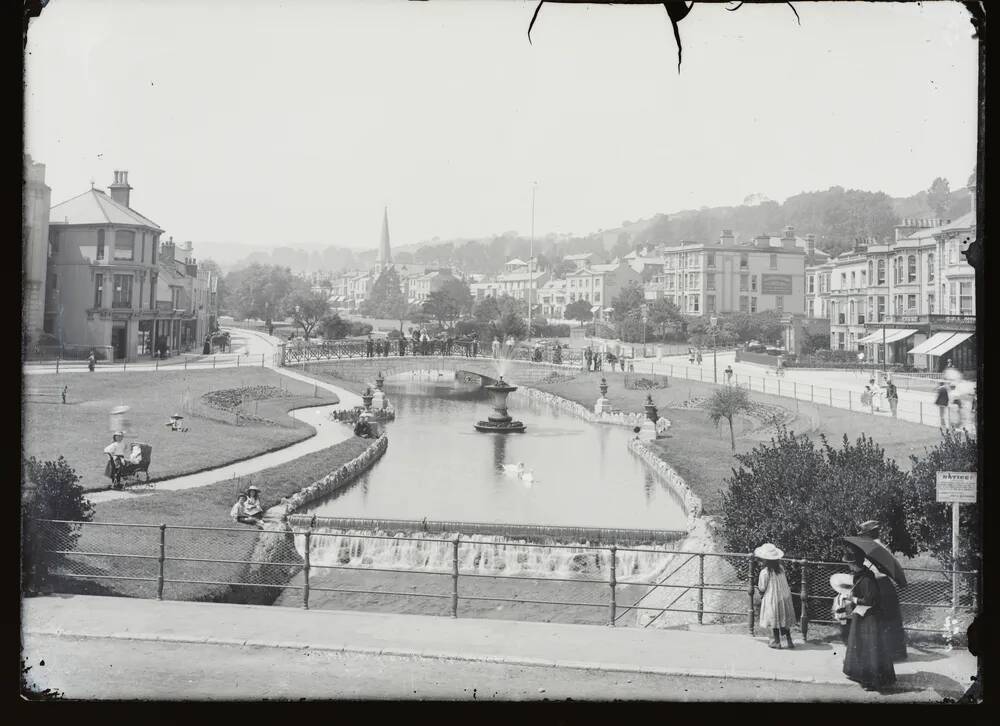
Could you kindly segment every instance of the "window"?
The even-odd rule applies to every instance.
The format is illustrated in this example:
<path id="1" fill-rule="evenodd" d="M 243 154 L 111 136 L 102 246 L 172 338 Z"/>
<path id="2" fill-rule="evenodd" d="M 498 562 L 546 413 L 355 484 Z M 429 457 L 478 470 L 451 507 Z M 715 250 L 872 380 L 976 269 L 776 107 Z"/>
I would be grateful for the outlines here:
<path id="1" fill-rule="evenodd" d="M 715 252 L 707 252 L 706 255 L 706 266 L 712 268 L 716 267 L 715 256 Z"/>
<path id="2" fill-rule="evenodd" d="M 749 274 L 740 274 L 740 282 L 739 291 L 744 292 L 748 291 L 748 286 Z"/>
<path id="3" fill-rule="evenodd" d="M 689 312 L 699 312 L 699 308 L 700 296 L 696 295 L 688 296 L 688 308 Z"/>
<path id="4" fill-rule="evenodd" d="M 927 310 L 928 314 L 934 314 L 935 296 L 933 293 L 927 294 Z"/>
<path id="5" fill-rule="evenodd" d="M 965 315 L 970 315 L 974 314 L 974 307 L 973 286 L 973 282 L 959 282 L 960 306 L 960 314 Z"/>
<path id="6" fill-rule="evenodd" d="M 815 275 L 808 275 L 808 294 L 815 294 Z"/>
<path id="7" fill-rule="evenodd" d="M 596 302 L 600 302 L 601 295 L 600 292 L 595 292 L 594 295 L 594 301 Z"/>
<path id="8" fill-rule="evenodd" d="M 886 309 L 886 296 L 877 296 L 877 318 L 878 322 L 883 322 L 885 317 Z"/>
<path id="9" fill-rule="evenodd" d="M 131 275 L 114 275 L 114 290 L 112 307 L 117 308 L 130 308 L 132 304 L 132 284 L 133 280 Z"/>
<path id="10" fill-rule="evenodd" d="M 117 230 L 115 233 L 115 241 L 114 260 L 134 260 L 135 232 L 128 230 Z"/>
<path id="11" fill-rule="evenodd" d="M 807 314 L 810 318 L 814 317 L 814 300 L 810 299 L 807 302 Z"/>
<path id="12" fill-rule="evenodd" d="M 144 294 L 145 274 L 142 274 L 139 279 L 139 288 L 138 301 L 140 310 L 143 308 Z"/>
<path id="13" fill-rule="evenodd" d="M 873 318 L 874 314 L 874 299 L 871 295 L 867 299 L 867 314 L 869 319 Z"/>
<path id="14" fill-rule="evenodd" d="M 860 274 L 861 283 L 861 287 L 863 288 L 867 286 L 866 271 L 862 270 Z"/>
<path id="15" fill-rule="evenodd" d="M 95 275 L 94 301 L 93 308 L 101 308 L 103 303 L 103 291 L 104 275 L 100 273 Z"/>
<path id="16" fill-rule="evenodd" d="M 98 239 L 97 245 L 96 260 L 105 260 L 105 231 L 102 229 L 97 232 Z"/>
<path id="17" fill-rule="evenodd" d="M 769 269 L 776 270 L 778 266 L 777 263 L 777 254 L 769 254 Z"/>
<path id="18" fill-rule="evenodd" d="M 917 297 L 915 294 L 907 295 L 907 304 L 906 302 L 908 312 L 915 312 L 917 307 Z"/>
<path id="19" fill-rule="evenodd" d="M 957 244 L 952 241 L 947 242 L 948 258 L 948 264 L 952 265 L 956 264 L 957 258 Z"/>
<path id="20" fill-rule="evenodd" d="M 705 301 L 706 303 L 705 308 L 706 312 L 712 313 L 716 312 L 715 297 L 714 295 L 706 295 Z"/>
<path id="21" fill-rule="evenodd" d="M 49 257 L 53 257 L 58 254 L 59 246 L 59 231 L 56 229 L 50 229 L 49 240 Z"/>
<path id="22" fill-rule="evenodd" d="M 952 281 L 949 285 L 949 314 L 957 314 L 956 295 L 956 283 Z"/>
<path id="23" fill-rule="evenodd" d="M 845 273 L 841 273 L 840 288 L 841 289 L 843 290 L 847 288 L 847 274 Z"/>
<path id="24" fill-rule="evenodd" d="M 873 262 L 869 260 L 868 265 L 868 277 L 870 280 L 874 280 L 873 267 Z"/>
<path id="25" fill-rule="evenodd" d="M 751 296 L 750 301 L 750 312 L 755 314 L 758 310 L 758 308 L 757 301 L 758 303 L 758 298 L 754 296 Z"/>
<path id="26" fill-rule="evenodd" d="M 852 289 L 857 287 L 856 286 L 856 273 L 857 272 L 853 271 L 850 274 L 850 286 Z"/>
<path id="27" fill-rule="evenodd" d="M 927 257 L 927 282 L 933 282 L 935 278 L 934 264 L 935 258 L 933 253 L 929 253 Z"/>
<path id="28" fill-rule="evenodd" d="M 147 233 L 143 231 L 142 235 L 140 247 L 140 261 L 145 261 L 145 249 L 146 245 Z M 143 297 L 140 293 L 140 299 Z"/>
<path id="29" fill-rule="evenodd" d="M 751 292 L 758 292 L 758 275 L 751 275 Z"/>
<path id="30" fill-rule="evenodd" d="M 894 298 L 894 314 L 899 315 L 903 313 L 903 303 L 904 299 L 903 295 L 896 295 Z"/>
<path id="31" fill-rule="evenodd" d="M 151 264 L 155 265 L 157 261 L 158 240 L 158 236 L 154 236 L 153 240 L 151 258 Z"/>
<path id="32" fill-rule="evenodd" d="M 740 269 L 748 269 L 748 253 L 740 253 Z"/>
<path id="33" fill-rule="evenodd" d="M 844 337 L 845 337 L 843 332 L 839 332 L 837 335 L 837 341 L 838 349 L 843 350 L 844 348 Z"/>
<path id="34" fill-rule="evenodd" d="M 915 255 L 909 255 L 907 259 L 907 282 L 912 283 L 917 282 L 917 264 Z"/>
<path id="35" fill-rule="evenodd" d="M 853 322 L 856 316 L 856 306 L 854 300 L 849 300 L 849 320 Z"/>
<path id="36" fill-rule="evenodd" d="M 877 285 L 885 285 L 886 281 L 886 263 L 885 259 L 879 259 L 877 262 Z"/>
<path id="37" fill-rule="evenodd" d="M 739 298 L 739 308 L 740 312 L 748 312 L 749 298 L 745 295 L 741 295 Z"/>
<path id="38" fill-rule="evenodd" d="M 716 290 L 716 275 L 713 273 L 708 273 L 705 277 L 706 286 L 706 290 L 712 291 Z"/>
<path id="39" fill-rule="evenodd" d="M 156 297 L 157 277 L 158 277 L 156 273 L 151 273 L 150 277 L 151 281 L 150 288 L 149 305 L 150 309 L 156 309 Z"/>

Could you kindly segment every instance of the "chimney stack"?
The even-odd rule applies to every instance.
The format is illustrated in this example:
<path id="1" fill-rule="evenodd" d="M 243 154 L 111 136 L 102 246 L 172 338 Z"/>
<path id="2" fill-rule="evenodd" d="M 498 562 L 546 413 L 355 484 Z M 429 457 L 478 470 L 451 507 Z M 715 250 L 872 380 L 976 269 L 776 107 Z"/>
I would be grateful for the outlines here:
<path id="1" fill-rule="evenodd" d="M 172 236 L 161 244 L 160 256 L 160 260 L 165 263 L 173 262 L 175 259 L 175 246 Z"/>
<path id="2" fill-rule="evenodd" d="M 794 240 L 795 236 L 794 232 L 795 230 L 794 226 L 789 225 L 784 228 L 783 232 L 782 239 L 790 239 Z"/>
<path id="3" fill-rule="evenodd" d="M 734 237 L 732 229 L 723 229 L 720 235 L 718 244 L 722 246 L 732 246 L 734 243 Z"/>
<path id="4" fill-rule="evenodd" d="M 110 196 L 114 201 L 127 207 L 130 207 L 130 192 L 132 188 L 128 183 L 127 175 L 127 171 L 116 171 L 114 173 L 114 183 L 109 186 Z"/>

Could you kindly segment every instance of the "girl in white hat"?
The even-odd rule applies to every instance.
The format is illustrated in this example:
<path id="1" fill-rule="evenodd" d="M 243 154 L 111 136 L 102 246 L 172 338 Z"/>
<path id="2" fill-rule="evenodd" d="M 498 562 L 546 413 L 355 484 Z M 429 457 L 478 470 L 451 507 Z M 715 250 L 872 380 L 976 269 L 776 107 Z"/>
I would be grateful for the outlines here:
<path id="1" fill-rule="evenodd" d="M 759 624 L 763 628 L 771 628 L 772 638 L 768 645 L 772 648 L 781 648 L 780 636 L 784 634 L 788 649 L 794 648 L 790 630 L 795 621 L 794 605 L 784 569 L 779 561 L 785 554 L 772 543 L 765 543 L 754 550 L 754 556 L 763 563 L 756 587 L 762 596 Z"/>

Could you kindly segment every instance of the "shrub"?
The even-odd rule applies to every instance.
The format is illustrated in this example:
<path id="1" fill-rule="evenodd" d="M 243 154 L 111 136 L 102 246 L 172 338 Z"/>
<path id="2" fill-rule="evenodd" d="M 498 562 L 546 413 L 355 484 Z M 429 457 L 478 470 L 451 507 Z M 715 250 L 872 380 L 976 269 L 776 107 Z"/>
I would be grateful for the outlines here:
<path id="1" fill-rule="evenodd" d="M 80 534 L 78 525 L 42 523 L 33 520 L 44 519 L 79 521 L 90 521 L 95 513 L 92 505 L 84 496 L 84 490 L 79 484 L 80 478 L 61 455 L 56 461 L 39 462 L 34 456 L 26 462 L 24 494 L 21 511 L 22 549 L 22 586 L 27 590 L 36 589 L 47 581 L 49 569 L 63 561 L 64 556 L 47 553 L 48 549 L 72 550 Z"/>
<path id="2" fill-rule="evenodd" d="M 349 324 L 349 336 L 365 336 L 372 332 L 373 326 L 370 324 L 362 322 L 357 322 L 351 321 Z"/>
<path id="3" fill-rule="evenodd" d="M 859 522 L 874 518 L 883 525 L 882 540 L 890 549 L 912 556 L 917 552 L 906 526 L 907 499 L 910 495 L 907 477 L 873 440 L 863 435 L 852 446 L 845 435 L 841 449 L 833 449 L 822 436 L 819 449 L 807 436 L 797 436 L 782 426 L 769 444 L 761 444 L 748 453 L 736 455 L 739 466 L 726 481 L 722 501 L 726 546 L 731 551 L 750 551 L 766 541 L 773 542 L 794 556 L 826 560 L 839 558 L 842 548 L 839 537 L 856 534 Z"/>
<path id="4" fill-rule="evenodd" d="M 941 471 L 978 471 L 978 441 L 966 432 L 944 431 L 940 443 L 927 451 L 924 457 L 911 456 L 912 466 L 908 476 L 913 495 L 908 499 L 907 522 L 910 537 L 924 550 L 928 550 L 940 561 L 950 566 L 952 561 L 951 532 L 952 505 L 936 502 L 936 472 Z M 980 509 L 978 505 L 960 505 L 960 536 L 957 569 L 980 569 L 982 562 L 982 539 Z"/>

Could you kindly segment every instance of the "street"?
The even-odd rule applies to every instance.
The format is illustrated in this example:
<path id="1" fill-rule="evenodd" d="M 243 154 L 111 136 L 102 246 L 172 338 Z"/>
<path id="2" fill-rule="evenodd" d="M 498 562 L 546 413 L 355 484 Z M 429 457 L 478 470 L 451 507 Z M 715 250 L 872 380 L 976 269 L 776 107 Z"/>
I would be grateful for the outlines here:
<path id="1" fill-rule="evenodd" d="M 346 653 L 316 650 L 68 637 L 25 633 L 23 657 L 31 668 L 26 677 L 33 690 L 54 689 L 67 699 L 164 699 L 233 700 L 292 699 L 581 700 L 657 700 L 702 701 L 714 700 L 787 701 L 940 702 L 941 696 L 932 689 L 883 694 L 869 693 L 852 684 L 839 685 L 660 675 Z"/>

